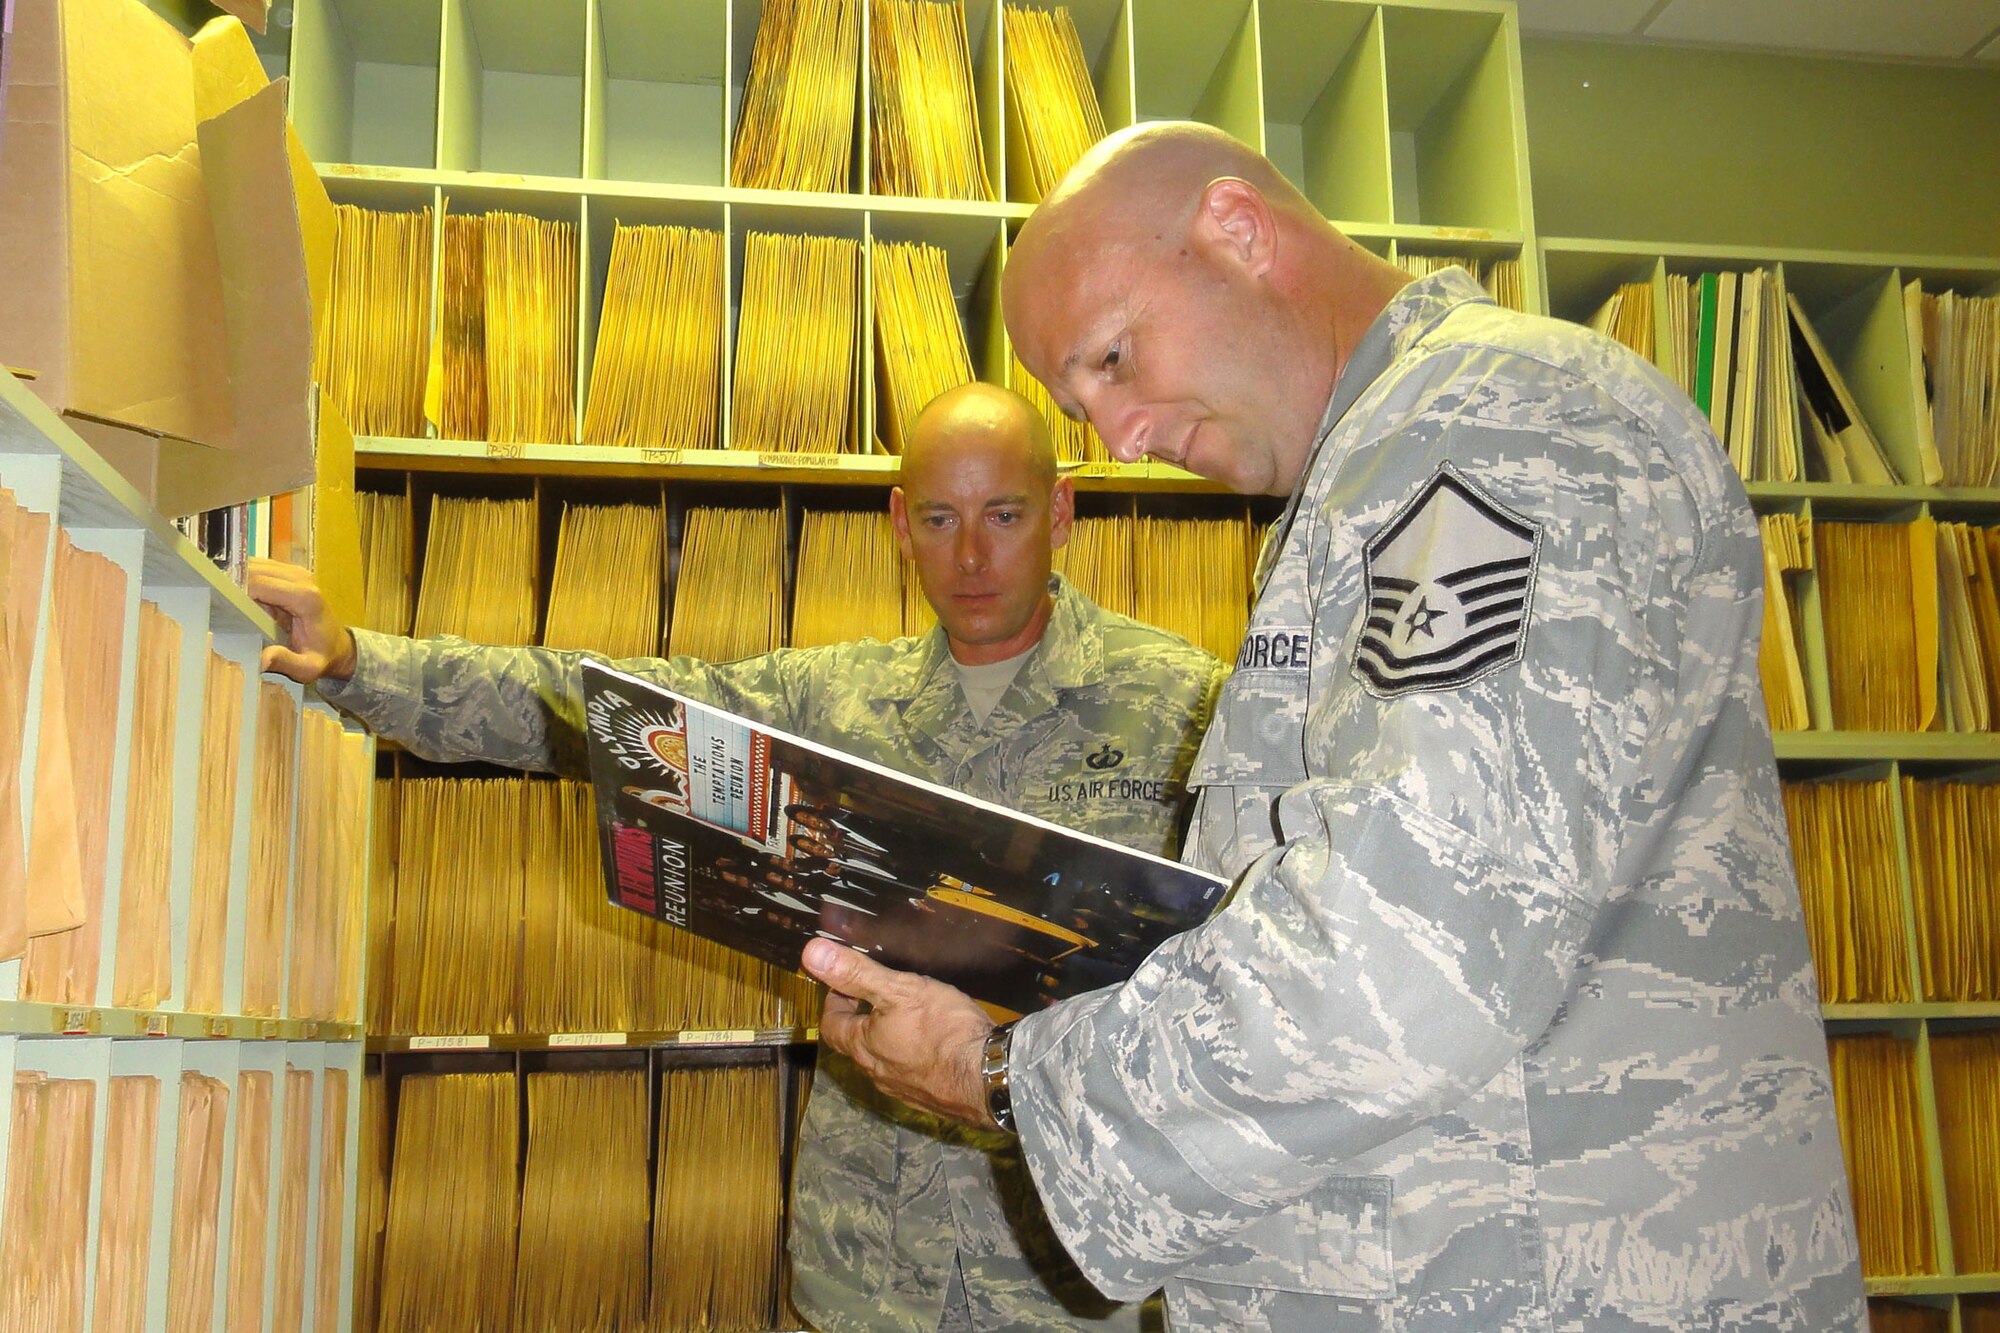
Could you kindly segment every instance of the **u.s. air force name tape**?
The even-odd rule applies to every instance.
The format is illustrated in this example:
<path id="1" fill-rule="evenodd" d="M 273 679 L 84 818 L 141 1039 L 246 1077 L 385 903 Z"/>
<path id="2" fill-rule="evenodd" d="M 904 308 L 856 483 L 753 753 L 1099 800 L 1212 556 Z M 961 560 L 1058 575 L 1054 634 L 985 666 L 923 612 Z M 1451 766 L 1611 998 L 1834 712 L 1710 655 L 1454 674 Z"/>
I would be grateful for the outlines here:
<path id="1" fill-rule="evenodd" d="M 1279 671 L 1307 671 L 1311 660 L 1311 630 L 1307 627 L 1267 627 L 1248 631 L 1240 648 L 1235 668 L 1240 671 L 1274 670 Z"/>

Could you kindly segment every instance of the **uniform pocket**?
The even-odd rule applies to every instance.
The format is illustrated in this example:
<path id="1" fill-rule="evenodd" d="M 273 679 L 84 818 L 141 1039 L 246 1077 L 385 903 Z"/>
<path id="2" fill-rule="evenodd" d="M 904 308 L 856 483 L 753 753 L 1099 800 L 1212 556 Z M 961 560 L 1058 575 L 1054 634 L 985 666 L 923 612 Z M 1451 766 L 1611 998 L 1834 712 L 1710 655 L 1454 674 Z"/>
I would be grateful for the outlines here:
<path id="1" fill-rule="evenodd" d="M 1297 667 L 1238 668 L 1224 685 L 1188 780 L 1191 787 L 1241 787 L 1286 790 L 1305 779 L 1303 739 L 1311 684 L 1304 660 Z M 1293 634 L 1303 640 L 1304 632 L 1269 630 L 1266 635 Z"/>
<path id="2" fill-rule="evenodd" d="M 815 1076 L 797 1146 L 794 1168 L 789 1251 L 799 1272 L 825 1278 L 841 1293 L 876 1291 L 887 1278 L 897 1192 L 898 1168 L 896 1125 L 850 1096 L 840 1076 L 861 1077 L 845 1061 L 822 1050 L 822 1068 Z"/>
<path id="3" fill-rule="evenodd" d="M 1369 1301 L 1393 1301 L 1396 1290 L 1390 1238 L 1391 1180 L 1386 1176 L 1337 1176 L 1320 1185 L 1310 1196 L 1258 1221 L 1231 1241 L 1210 1251 L 1202 1261 L 1185 1266 L 1176 1276 L 1190 1282 L 1333 1296 Z"/>

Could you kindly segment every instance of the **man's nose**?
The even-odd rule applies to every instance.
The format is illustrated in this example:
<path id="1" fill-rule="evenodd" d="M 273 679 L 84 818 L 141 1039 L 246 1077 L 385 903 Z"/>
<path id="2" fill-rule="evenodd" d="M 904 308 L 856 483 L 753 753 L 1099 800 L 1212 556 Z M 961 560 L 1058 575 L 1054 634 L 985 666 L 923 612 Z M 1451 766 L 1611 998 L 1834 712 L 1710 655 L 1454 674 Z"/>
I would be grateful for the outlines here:
<path id="1" fill-rule="evenodd" d="M 1108 393 L 1100 392 L 1079 400 L 1086 416 L 1103 441 L 1109 453 L 1120 462 L 1128 463 L 1136 461 L 1142 456 L 1150 436 L 1147 427 L 1151 417 L 1142 407 L 1118 405 Z"/>
<path id="2" fill-rule="evenodd" d="M 962 572 L 977 573 L 986 567 L 988 560 L 984 535 L 979 529 L 979 525 L 975 523 L 961 528 L 954 550 L 955 561 Z"/>

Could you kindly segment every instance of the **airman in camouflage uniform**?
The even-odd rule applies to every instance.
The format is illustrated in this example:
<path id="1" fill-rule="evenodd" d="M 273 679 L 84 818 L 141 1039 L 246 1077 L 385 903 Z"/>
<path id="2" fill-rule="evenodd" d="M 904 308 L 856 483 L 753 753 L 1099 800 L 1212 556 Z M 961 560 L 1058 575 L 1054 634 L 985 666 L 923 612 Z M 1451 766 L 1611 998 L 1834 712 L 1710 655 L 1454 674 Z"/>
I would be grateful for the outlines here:
<path id="1" fill-rule="evenodd" d="M 1212 656 L 1163 631 L 1100 609 L 1048 567 L 1068 529 L 1068 486 L 1031 467 L 1030 429 L 1048 446 L 1035 410 L 1006 391 L 973 385 L 925 416 L 933 472 L 963 462 L 969 448 L 949 431 L 982 411 L 1008 435 L 992 484 L 972 483 L 971 514 L 951 513 L 945 525 L 907 463 L 899 507 L 919 529 L 915 553 L 933 604 L 1002 579 L 1047 589 L 1045 622 L 1026 643 L 1031 652 L 988 716 L 975 716 L 953 664 L 966 613 L 939 604 L 942 625 L 921 637 L 775 652 L 721 665 L 685 657 L 614 662 L 619 669 L 856 755 L 1134 848 L 1173 854 L 1185 808 L 1184 780 L 1224 668 Z M 883 1097 L 836 1052 L 822 1051 L 798 1146 L 790 1234 L 796 1305 L 824 1331 L 1139 1329 L 1141 1305 L 1108 1302 L 1081 1280 L 1040 1216 L 1013 1137 L 944 1122 Z M 354 630 L 351 676 L 318 681 L 323 696 L 425 759 L 493 763 L 587 779 L 579 667 L 586 653 L 477 645 L 453 638 L 415 640 Z M 926 565 L 925 534 L 964 519 L 1021 526 L 974 557 L 956 542 L 946 571 Z M 300 574 L 262 566 L 252 592 L 297 624 L 324 606 L 299 602 L 283 584 Z M 286 650 L 273 650 L 271 666 L 311 677 Z"/>
<path id="2" fill-rule="evenodd" d="M 1711 432 L 1686 397 L 1626 349 L 1566 324 L 1499 311 L 1461 270 L 1412 283 L 1329 228 L 1263 160 L 1211 130 L 1152 125 L 1102 145 L 1023 232 L 1007 273 L 1008 318 L 1024 361 L 1127 458 L 1145 448 L 1251 488 L 1271 480 L 1292 498 L 1259 563 L 1259 602 L 1190 780 L 1199 792 L 1187 858 L 1236 880 L 1225 911 L 1158 950 L 1129 982 L 1029 1015 L 1013 1028 L 1007 1071 L 1013 1113 L 1047 1216 L 1086 1275 L 1112 1297 L 1165 1287 L 1172 1328 L 1640 1333 L 1671 1330 L 1859 1331 L 1864 1304 L 1811 963 L 1786 842 L 1757 667 L 1762 569 L 1754 517 Z M 928 1080 L 881 1053 L 911 1040 L 894 1008 L 861 1015 L 834 997 L 822 1030 L 899 1096 L 980 1122 L 964 1073 Z M 820 942 L 808 968 L 846 994 L 944 1007 L 931 989 Z M 1257 321 L 1319 331 L 1333 350 L 1258 369 Z M 1239 411 L 1226 372 L 1270 381 L 1282 363 L 1305 383 L 1272 388 L 1279 411 Z M 1313 393 L 1326 393 L 1317 430 L 1272 430 Z M 925 1019 L 945 1045 L 977 1018 Z"/>

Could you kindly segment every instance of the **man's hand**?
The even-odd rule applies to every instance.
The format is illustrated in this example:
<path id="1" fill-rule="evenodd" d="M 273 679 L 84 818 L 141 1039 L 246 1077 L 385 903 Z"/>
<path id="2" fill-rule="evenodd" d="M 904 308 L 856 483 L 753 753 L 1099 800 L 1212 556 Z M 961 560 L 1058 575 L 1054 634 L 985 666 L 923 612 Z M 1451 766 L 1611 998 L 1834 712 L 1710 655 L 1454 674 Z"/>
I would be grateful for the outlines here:
<path id="1" fill-rule="evenodd" d="M 829 987 L 820 1025 L 822 1040 L 849 1057 L 885 1092 L 917 1108 L 978 1128 L 997 1128 L 987 1109 L 980 1067 L 984 1041 L 994 1025 L 983 1009 L 960 991 L 931 979 L 883 967 L 859 952 L 822 938 L 807 944 L 803 960 L 806 971 Z"/>
<path id="2" fill-rule="evenodd" d="M 281 562 L 254 558 L 247 563 L 247 594 L 275 618 L 286 643 L 267 645 L 262 652 L 262 670 L 280 673 L 300 683 L 311 683 L 323 677 L 338 680 L 350 679 L 356 664 L 354 639 L 346 626 L 331 613 L 309 569 Z"/>

